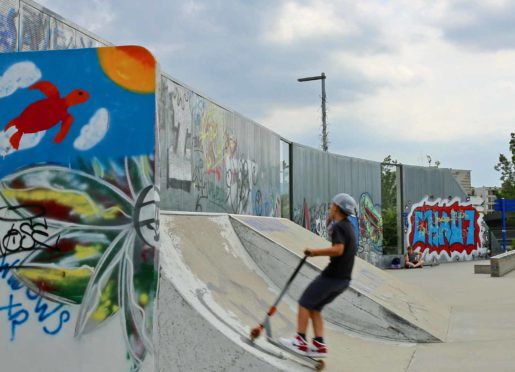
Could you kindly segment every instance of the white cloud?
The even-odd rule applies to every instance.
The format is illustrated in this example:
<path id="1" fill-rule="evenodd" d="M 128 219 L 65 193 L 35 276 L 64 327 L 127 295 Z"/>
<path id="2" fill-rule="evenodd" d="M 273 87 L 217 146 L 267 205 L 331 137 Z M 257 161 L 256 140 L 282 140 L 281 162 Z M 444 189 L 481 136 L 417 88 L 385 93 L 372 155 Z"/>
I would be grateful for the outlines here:
<path id="1" fill-rule="evenodd" d="M 265 40 L 270 42 L 279 43 L 289 43 L 299 41 L 309 38 L 316 38 L 328 35 L 332 37 L 337 36 L 342 36 L 346 34 L 350 34 L 357 31 L 354 25 L 339 17 L 330 3 L 323 1 L 313 1 L 307 5 L 299 4 L 293 1 L 287 1 L 281 8 L 275 22 L 265 34 Z"/>
<path id="2" fill-rule="evenodd" d="M 283 136 L 294 141 L 298 141 L 302 137 L 312 133 L 317 133 L 320 122 L 320 114 L 315 106 L 301 107 L 303 108 L 295 107 L 286 108 L 282 107 L 276 107 L 270 110 L 268 114 L 262 117 L 256 120 L 270 129 Z"/>
<path id="3" fill-rule="evenodd" d="M 35 133 L 31 133 L 23 134 L 20 143 L 18 150 L 13 149 L 8 139 L 17 131 L 15 127 L 11 127 L 7 132 L 1 131 L 0 134 L 0 156 L 7 156 L 15 152 L 15 151 L 19 151 L 37 146 L 45 135 L 46 131 L 43 131 Z"/>
<path id="4" fill-rule="evenodd" d="M 20 62 L 10 66 L 0 77 L 0 98 L 10 96 L 20 88 L 25 88 L 31 85 L 41 78 L 41 72 L 33 62 Z"/>
<path id="5" fill-rule="evenodd" d="M 84 151 L 88 150 L 92 148 L 100 142 L 105 136 L 108 130 L 109 126 L 109 114 L 106 108 L 99 108 L 95 113 L 90 120 L 86 125 L 82 127 L 79 137 L 74 141 L 74 147 L 78 150 Z"/>

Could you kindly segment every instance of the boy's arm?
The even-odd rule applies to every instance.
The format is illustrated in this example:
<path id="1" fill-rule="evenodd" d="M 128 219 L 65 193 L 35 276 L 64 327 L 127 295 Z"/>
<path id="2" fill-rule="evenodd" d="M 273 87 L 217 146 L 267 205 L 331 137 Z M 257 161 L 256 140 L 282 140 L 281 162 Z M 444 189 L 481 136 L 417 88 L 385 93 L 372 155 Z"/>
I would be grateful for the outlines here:
<path id="1" fill-rule="evenodd" d="M 409 254 L 406 254 L 405 257 L 405 263 L 409 263 L 410 262 L 409 258 Z"/>
<path id="2" fill-rule="evenodd" d="M 317 256 L 328 256 L 332 257 L 339 256 L 343 254 L 345 248 L 343 243 L 336 243 L 338 244 L 334 244 L 332 247 L 324 248 L 306 248 L 304 252 L 305 255 L 310 257 Z"/>

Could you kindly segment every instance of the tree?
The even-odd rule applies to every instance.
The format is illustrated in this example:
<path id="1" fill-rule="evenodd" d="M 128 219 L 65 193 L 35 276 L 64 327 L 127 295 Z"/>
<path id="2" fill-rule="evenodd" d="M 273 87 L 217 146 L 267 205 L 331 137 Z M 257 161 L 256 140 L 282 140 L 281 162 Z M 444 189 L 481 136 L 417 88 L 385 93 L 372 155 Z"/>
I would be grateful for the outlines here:
<path id="1" fill-rule="evenodd" d="M 391 155 L 387 155 L 383 161 L 381 171 L 381 182 L 382 204 L 381 212 L 383 221 L 383 245 L 385 254 L 397 253 L 398 242 L 397 215 L 397 166 L 401 164 L 396 160 L 392 159 Z"/>
<path id="2" fill-rule="evenodd" d="M 381 174 L 381 181 L 382 203 L 382 209 L 386 209 L 392 207 L 396 208 L 397 194 L 396 168 L 399 163 L 397 160 L 392 159 L 391 155 L 389 155 L 384 158 L 382 165 Z"/>
<path id="3" fill-rule="evenodd" d="M 499 155 L 499 161 L 494 168 L 497 171 L 501 173 L 501 188 L 495 192 L 496 196 L 499 198 L 515 199 L 515 133 L 511 133 L 511 139 L 509 142 L 509 149 L 511 153 L 511 159 L 502 154 Z"/>

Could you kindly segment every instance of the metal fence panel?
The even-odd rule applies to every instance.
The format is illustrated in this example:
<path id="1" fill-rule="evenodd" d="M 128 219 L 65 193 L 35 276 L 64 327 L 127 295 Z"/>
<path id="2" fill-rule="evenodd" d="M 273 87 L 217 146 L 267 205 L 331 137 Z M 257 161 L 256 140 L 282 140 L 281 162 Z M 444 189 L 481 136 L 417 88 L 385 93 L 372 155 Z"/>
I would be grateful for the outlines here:
<path id="1" fill-rule="evenodd" d="M 55 19 L 56 18 L 51 18 L 50 27 L 50 41 L 51 49 L 55 50 L 66 49 L 72 49 L 76 48 L 76 33 L 75 29 L 60 21 Z"/>
<path id="2" fill-rule="evenodd" d="M 17 50 L 18 46 L 18 30 L 19 8 L 19 0 L 3 0 L 0 4 L 0 52 L 13 52 Z"/>
<path id="3" fill-rule="evenodd" d="M 50 16 L 32 6 L 22 2 L 20 5 L 21 10 L 20 11 L 20 31 L 19 50 L 21 51 L 38 50 L 47 50 L 51 49 L 50 26 Z"/>
<path id="4" fill-rule="evenodd" d="M 161 139 L 161 156 L 163 160 L 160 165 L 163 176 L 161 187 L 161 205 L 163 209 L 191 211 L 220 212 L 274 216 L 280 216 L 280 189 L 279 170 L 280 162 L 279 145 L 280 137 L 267 129 L 237 114 L 222 107 L 164 76 L 161 81 L 161 93 L 159 102 Z"/>
<path id="5" fill-rule="evenodd" d="M 436 168 L 402 165 L 403 179 L 403 199 L 404 207 L 409 209 L 410 205 L 418 202 L 426 196 L 431 196 L 434 198 L 448 198 L 459 197 L 464 200 L 467 196 L 461 187 L 452 175 L 451 170 L 443 168 Z"/>

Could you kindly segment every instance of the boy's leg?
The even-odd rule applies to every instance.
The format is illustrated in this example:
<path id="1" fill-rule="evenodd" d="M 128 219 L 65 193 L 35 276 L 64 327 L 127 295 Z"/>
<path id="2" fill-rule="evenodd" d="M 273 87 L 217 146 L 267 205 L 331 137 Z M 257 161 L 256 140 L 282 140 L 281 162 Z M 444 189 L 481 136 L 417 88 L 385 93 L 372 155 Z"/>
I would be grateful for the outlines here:
<path id="1" fill-rule="evenodd" d="M 314 357 L 322 358 L 327 356 L 328 350 L 324 340 L 324 326 L 323 319 L 321 311 L 313 310 L 310 313 L 310 317 L 312 321 L 314 333 L 314 337 L 312 343 L 309 348 L 309 356 Z"/>
<path id="2" fill-rule="evenodd" d="M 306 334 L 309 320 L 310 316 L 310 311 L 306 308 L 299 304 L 298 309 L 298 314 L 297 321 L 298 323 L 297 332 L 304 335 Z"/>
<path id="3" fill-rule="evenodd" d="M 313 310 L 309 312 L 313 327 L 315 337 L 319 337 L 323 338 L 324 336 L 324 327 L 323 318 L 321 312 Z"/>

